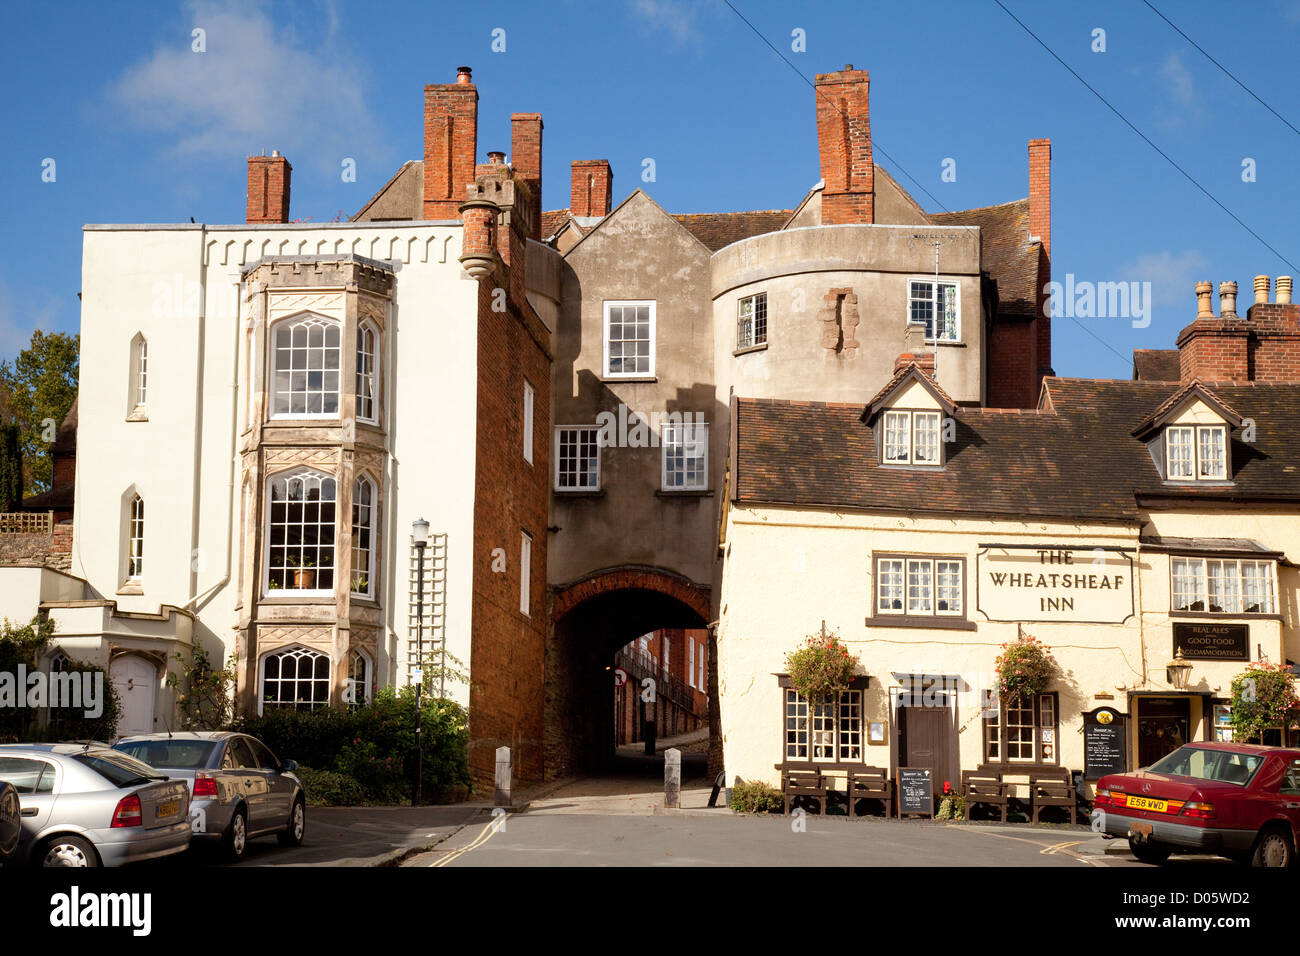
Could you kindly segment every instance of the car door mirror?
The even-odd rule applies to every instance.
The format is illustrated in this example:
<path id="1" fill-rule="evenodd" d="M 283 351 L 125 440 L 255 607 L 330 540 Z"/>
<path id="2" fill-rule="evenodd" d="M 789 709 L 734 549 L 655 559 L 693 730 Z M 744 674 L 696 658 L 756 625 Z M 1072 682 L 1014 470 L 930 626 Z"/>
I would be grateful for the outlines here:
<path id="1" fill-rule="evenodd" d="M 299 765 L 293 760 L 284 760 L 279 767 L 281 773 L 288 773 L 297 771 Z"/>

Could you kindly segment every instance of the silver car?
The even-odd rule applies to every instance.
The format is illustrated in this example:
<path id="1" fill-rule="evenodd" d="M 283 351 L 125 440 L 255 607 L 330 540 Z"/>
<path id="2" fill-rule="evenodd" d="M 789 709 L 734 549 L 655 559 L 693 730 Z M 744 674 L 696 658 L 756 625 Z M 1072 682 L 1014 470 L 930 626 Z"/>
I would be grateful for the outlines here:
<path id="1" fill-rule="evenodd" d="M 190 820 L 194 840 L 220 842 L 225 857 L 236 862 L 244 857 L 248 839 L 275 833 L 283 845 L 298 846 L 305 834 L 305 796 L 301 783 L 293 772 L 298 766 L 292 761 L 280 762 L 262 742 L 248 735 L 222 731 L 144 734 L 121 739 L 113 748 L 145 763 L 172 778 L 185 780 L 191 789 Z"/>
<path id="2" fill-rule="evenodd" d="M 10 783 L 17 792 L 21 824 L 18 843 L 9 863 L 75 867 L 115 866 L 180 853 L 187 849 L 192 838 L 188 822 L 189 794 L 187 786 L 130 757 L 99 744 L 0 744 L 0 780 Z"/>

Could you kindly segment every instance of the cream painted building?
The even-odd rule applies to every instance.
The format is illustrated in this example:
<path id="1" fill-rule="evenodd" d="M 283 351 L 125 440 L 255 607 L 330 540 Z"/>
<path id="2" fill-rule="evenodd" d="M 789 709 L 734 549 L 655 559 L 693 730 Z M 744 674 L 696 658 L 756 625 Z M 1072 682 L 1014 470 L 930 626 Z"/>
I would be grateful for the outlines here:
<path id="1" fill-rule="evenodd" d="M 936 792 L 966 771 L 999 772 L 1014 782 L 1033 772 L 1078 772 L 1090 781 L 1120 762 L 1129 769 L 1148 764 L 1187 740 L 1223 739 L 1232 678 L 1253 661 L 1291 662 L 1300 659 L 1300 577 L 1293 563 L 1300 541 L 1300 444 L 1290 434 L 1300 407 L 1300 384 L 1238 368 L 1223 369 L 1202 345 L 1225 330 L 1250 336 L 1257 371 L 1300 342 L 1300 310 L 1286 301 L 1258 303 L 1247 318 L 1208 315 L 1208 292 L 1199 318 L 1180 335 L 1183 381 L 1099 381 L 1047 378 L 1037 410 L 962 408 L 906 355 L 892 380 L 867 406 L 747 398 L 735 400 L 717 647 L 727 777 L 781 783 L 782 769 L 822 768 L 833 778 L 856 766 L 931 767 Z M 789 686 L 785 656 L 825 624 L 860 662 L 852 689 L 837 702 L 812 706 Z M 997 699 L 995 663 L 1004 646 L 1026 634 L 1050 647 L 1061 674 L 1035 699 Z M 1179 654 L 1192 667 L 1182 685 L 1167 667 Z M 1111 753 L 1097 730 L 1098 718 L 1120 737 Z"/>

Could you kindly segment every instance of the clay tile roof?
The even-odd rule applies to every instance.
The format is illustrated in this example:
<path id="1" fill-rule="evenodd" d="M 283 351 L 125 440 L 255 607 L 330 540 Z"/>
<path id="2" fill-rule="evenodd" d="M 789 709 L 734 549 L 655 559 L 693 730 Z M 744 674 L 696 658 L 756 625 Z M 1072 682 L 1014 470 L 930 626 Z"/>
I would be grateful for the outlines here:
<path id="1" fill-rule="evenodd" d="M 58 429 L 55 440 L 51 447 L 52 452 L 57 453 L 64 452 L 75 453 L 78 418 L 79 397 L 78 393 Z"/>
<path id="2" fill-rule="evenodd" d="M 879 406 L 907 379 L 916 378 L 943 406 L 945 413 L 951 414 L 952 410 L 956 408 L 956 404 L 927 371 L 915 362 L 910 362 L 897 369 L 889 381 L 870 399 L 862 413 L 862 420 L 870 421 L 879 410 Z"/>
<path id="3" fill-rule="evenodd" d="M 556 234 L 560 229 L 570 218 L 570 210 L 565 208 L 560 210 L 543 211 L 541 215 L 541 235 L 543 239 L 548 239 Z"/>
<path id="4" fill-rule="evenodd" d="M 1144 438 L 1154 429 L 1164 423 L 1174 410 L 1190 397 L 1197 396 L 1224 418 L 1231 426 L 1235 427 L 1241 424 L 1242 416 L 1216 394 L 1198 380 L 1195 379 L 1185 385 L 1174 390 L 1164 402 L 1134 428 L 1133 434 L 1140 438 Z"/>
<path id="5" fill-rule="evenodd" d="M 722 213 L 684 214 L 673 216 L 713 253 L 732 243 L 761 234 L 780 230 L 792 214 L 792 210 L 764 210 Z"/>
<path id="6" fill-rule="evenodd" d="M 1048 378 L 1052 411 L 955 409 L 956 435 L 941 470 L 911 470 L 880 465 L 873 430 L 859 420 L 861 406 L 741 399 L 737 401 L 735 492 L 739 502 L 880 511 L 1135 520 L 1144 498 L 1300 501 L 1300 431 L 1288 428 L 1260 429 L 1254 444 L 1231 441 L 1233 480 L 1230 484 L 1165 484 L 1144 444 L 1130 432 L 1180 388 L 1170 383 Z M 1300 385 L 1251 384 L 1216 387 L 1215 394 L 1242 414 L 1263 421 L 1289 422 L 1300 416 Z"/>
<path id="7" fill-rule="evenodd" d="M 1030 239 L 1029 224 L 1029 202 L 1027 198 L 999 205 L 931 215 L 932 223 L 943 225 L 974 225 L 980 227 L 983 268 L 998 283 L 999 315 L 1015 315 L 1032 316 L 1036 310 L 1039 269 L 1039 242 Z"/>
<path id="8" fill-rule="evenodd" d="M 1178 349 L 1145 350 L 1136 348 L 1133 352 L 1133 380 L 1178 382 L 1181 378 L 1180 353 Z"/>

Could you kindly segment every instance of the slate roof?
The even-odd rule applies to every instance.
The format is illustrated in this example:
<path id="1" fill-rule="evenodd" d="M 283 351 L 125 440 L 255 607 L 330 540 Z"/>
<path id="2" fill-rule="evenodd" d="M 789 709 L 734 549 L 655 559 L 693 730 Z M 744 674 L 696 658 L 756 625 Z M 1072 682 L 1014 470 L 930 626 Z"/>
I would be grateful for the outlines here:
<path id="1" fill-rule="evenodd" d="M 793 213 L 787 209 L 719 213 L 681 214 L 672 216 L 681 223 L 713 253 L 725 246 L 750 237 L 780 230 Z"/>
<path id="2" fill-rule="evenodd" d="M 999 315 L 1032 317 L 1037 307 L 1037 290 L 1039 286 L 1039 241 L 1030 239 L 1029 222 L 1029 202 L 1028 198 L 998 205 L 930 215 L 931 222 L 941 225 L 973 225 L 981 228 L 982 267 L 997 283 Z"/>
<path id="3" fill-rule="evenodd" d="M 1256 440 L 1251 446 L 1232 438 L 1233 483 L 1201 486 L 1163 483 L 1145 446 L 1130 431 L 1180 388 L 1174 383 L 1047 378 L 1044 407 L 1037 410 L 956 409 L 956 440 L 947 450 L 943 469 L 906 469 L 881 465 L 872 430 L 859 420 L 862 405 L 751 399 L 737 401 L 735 488 L 739 502 L 911 513 L 954 513 L 1133 521 L 1144 498 L 1300 500 L 1300 434 L 1289 426 L 1300 414 L 1300 386 L 1256 383 L 1212 388 L 1221 401 L 1257 422 Z"/>
<path id="4" fill-rule="evenodd" d="M 1180 354 L 1178 349 L 1143 350 L 1135 349 L 1133 353 L 1134 380 L 1166 381 L 1177 382 L 1181 377 Z"/>

